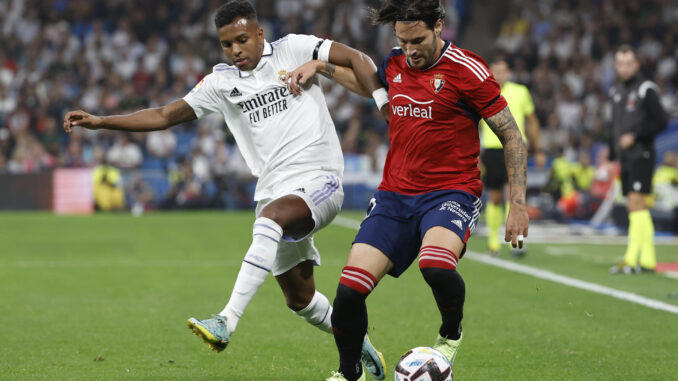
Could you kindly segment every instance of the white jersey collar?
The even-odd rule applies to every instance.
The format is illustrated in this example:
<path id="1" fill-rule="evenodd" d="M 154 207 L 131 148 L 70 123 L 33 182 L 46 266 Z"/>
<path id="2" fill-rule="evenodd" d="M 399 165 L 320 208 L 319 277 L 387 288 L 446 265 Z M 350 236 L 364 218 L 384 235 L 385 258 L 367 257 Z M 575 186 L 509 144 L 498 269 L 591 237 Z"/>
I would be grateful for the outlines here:
<path id="1" fill-rule="evenodd" d="M 250 71 L 238 71 L 241 78 L 249 77 L 262 68 L 266 63 L 273 53 L 273 46 L 269 42 L 265 40 L 264 43 L 264 47 L 262 55 L 260 61 L 254 69 Z"/>

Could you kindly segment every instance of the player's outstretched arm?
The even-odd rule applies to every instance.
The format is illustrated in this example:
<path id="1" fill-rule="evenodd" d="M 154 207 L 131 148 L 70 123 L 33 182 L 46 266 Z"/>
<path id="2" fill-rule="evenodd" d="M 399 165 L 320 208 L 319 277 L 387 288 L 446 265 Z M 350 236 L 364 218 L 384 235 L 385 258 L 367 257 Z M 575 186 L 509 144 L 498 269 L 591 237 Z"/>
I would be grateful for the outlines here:
<path id="1" fill-rule="evenodd" d="M 350 91 L 367 98 L 371 97 L 370 93 L 357 79 L 354 72 L 351 68 L 340 66 L 319 60 L 313 60 L 302 65 L 287 76 L 288 86 L 291 92 L 296 95 L 301 95 L 303 90 L 302 86 L 316 74 L 320 74 L 338 83 Z"/>
<path id="2" fill-rule="evenodd" d="M 195 120 L 196 116 L 192 108 L 182 99 L 180 99 L 165 106 L 157 108 L 145 109 L 131 114 L 112 116 L 95 116 L 81 110 L 68 112 L 64 118 L 64 130 L 70 134 L 74 125 L 93 130 L 100 129 L 119 130 L 135 132 L 141 132 L 166 129 L 174 125 L 190 121 Z"/>
<path id="3" fill-rule="evenodd" d="M 340 66 L 351 68 L 355 75 L 357 82 L 367 90 L 370 95 L 374 98 L 378 108 L 387 122 L 389 121 L 390 117 L 388 93 L 381 82 L 377 73 L 376 66 L 370 57 L 364 53 L 340 43 L 334 42 L 330 48 L 328 60 L 331 63 Z"/>
<path id="4" fill-rule="evenodd" d="M 333 42 L 330 48 L 328 62 L 338 66 L 346 67 L 352 69 L 357 81 L 371 94 L 374 91 L 383 87 L 379 79 L 376 66 L 370 57 L 359 51 L 337 42 Z"/>
<path id="5" fill-rule="evenodd" d="M 503 145 L 510 189 L 510 208 L 506 226 L 505 242 L 511 242 L 513 247 L 522 247 L 523 243 L 521 238 L 527 237 L 528 233 L 529 218 L 527 214 L 526 203 L 527 149 L 519 129 L 510 111 L 508 106 L 497 114 L 485 119 L 488 125 L 498 137 Z"/>

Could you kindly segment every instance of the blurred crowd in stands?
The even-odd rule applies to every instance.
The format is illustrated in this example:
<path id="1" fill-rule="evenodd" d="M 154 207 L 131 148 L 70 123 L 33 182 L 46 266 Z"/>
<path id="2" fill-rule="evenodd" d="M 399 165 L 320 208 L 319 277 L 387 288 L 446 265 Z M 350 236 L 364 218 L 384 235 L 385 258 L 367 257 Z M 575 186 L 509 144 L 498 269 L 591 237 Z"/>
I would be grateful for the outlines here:
<path id="1" fill-rule="evenodd" d="M 678 2 L 674 0 L 595 0 L 591 1 L 513 0 L 495 42 L 496 49 L 508 58 L 513 70 L 514 81 L 524 84 L 530 88 L 541 125 L 541 143 L 551 158 L 550 180 L 545 190 L 554 195 L 559 207 L 556 211 L 567 217 L 589 218 L 604 198 L 618 171 L 615 165 L 608 163 L 608 146 L 610 137 L 608 91 L 615 81 L 614 52 L 619 45 L 628 44 L 635 47 L 642 68 L 641 75 L 657 83 L 660 89 L 662 105 L 671 117 L 677 116 L 678 84 Z M 678 175 L 666 176 L 667 172 L 662 170 L 654 177 L 662 189 L 664 183 L 678 186 Z M 674 196 L 658 195 L 657 206 L 671 210 L 677 206 L 674 186 Z M 662 168 L 676 168 L 675 154 L 669 151 L 662 160 Z"/>
<path id="2" fill-rule="evenodd" d="M 223 3 L 219 0 L 168 1 L 153 0 L 0 0 L 0 173 L 30 173 L 60 168 L 106 166 L 105 170 L 122 171 L 117 182 L 105 186 L 124 187 L 129 204 L 143 203 L 158 208 L 191 207 L 251 207 L 252 179 L 223 120 L 217 115 L 159 132 L 133 134 L 75 129 L 71 137 L 64 134 L 61 125 L 65 112 L 79 108 L 98 115 L 123 114 L 147 107 L 161 106 L 184 96 L 215 64 L 223 61 L 213 22 L 214 11 Z M 542 144 L 551 158 L 547 168 L 536 168 L 550 174 L 538 187 L 563 193 L 571 187 L 590 191 L 605 155 L 600 153 L 609 133 L 605 125 L 607 90 L 614 81 L 613 50 L 620 42 L 637 46 L 644 74 L 659 84 L 666 109 L 674 115 L 678 84 L 678 2 L 671 0 L 594 0 L 590 1 L 512 0 L 495 41 L 495 52 L 506 55 L 513 69 L 514 81 L 530 87 L 542 128 Z M 375 27 L 366 22 L 366 5 L 379 5 L 378 0 L 256 0 L 260 21 L 269 42 L 290 33 L 305 33 L 330 38 L 367 52 L 378 64 L 396 43 L 389 27 Z M 387 149 L 387 128 L 370 100 L 363 99 L 326 80 L 326 98 L 347 156 L 347 170 L 362 173 L 379 172 Z M 443 0 L 448 14 L 442 38 L 460 43 L 470 21 L 479 15 L 471 15 L 471 0 Z M 98 172 L 98 180 L 110 178 Z"/>
<path id="3" fill-rule="evenodd" d="M 636 47 L 642 68 L 642 75 L 656 82 L 661 90 L 663 105 L 670 115 L 675 116 L 678 85 L 678 46 L 675 42 L 678 37 L 678 2 L 671 0 L 626 0 L 620 1 L 608 0 L 586 1 L 525 0 L 513 2 L 508 15 L 501 27 L 495 46 L 509 57 L 513 68 L 514 80 L 530 87 L 535 102 L 536 110 L 543 127 L 544 146 L 554 151 L 559 146 L 566 149 L 565 155 L 574 161 L 579 148 L 589 149 L 592 142 L 606 142 L 610 133 L 605 122 L 609 111 L 606 106 L 608 90 L 615 80 L 613 62 L 615 48 L 622 44 L 629 44 Z"/>

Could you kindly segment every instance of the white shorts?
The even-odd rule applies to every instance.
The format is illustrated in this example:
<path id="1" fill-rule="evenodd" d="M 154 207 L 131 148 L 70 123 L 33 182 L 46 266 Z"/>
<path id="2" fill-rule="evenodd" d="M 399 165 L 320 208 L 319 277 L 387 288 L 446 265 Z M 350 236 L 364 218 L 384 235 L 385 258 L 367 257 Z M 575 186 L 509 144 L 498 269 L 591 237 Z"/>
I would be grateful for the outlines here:
<path id="1" fill-rule="evenodd" d="M 301 181 L 291 189 L 281 190 L 276 196 L 258 201 L 255 213 L 257 217 L 266 206 L 273 201 L 288 195 L 294 195 L 303 199 L 310 209 L 315 225 L 313 230 L 303 238 L 297 239 L 287 236 L 283 236 L 280 242 L 275 261 L 272 268 L 272 275 L 277 276 L 288 271 L 303 261 L 312 260 L 316 266 L 320 266 L 320 255 L 313 243 L 313 234 L 328 225 L 340 211 L 344 196 L 341 179 L 335 175 L 327 174 L 305 181 Z"/>

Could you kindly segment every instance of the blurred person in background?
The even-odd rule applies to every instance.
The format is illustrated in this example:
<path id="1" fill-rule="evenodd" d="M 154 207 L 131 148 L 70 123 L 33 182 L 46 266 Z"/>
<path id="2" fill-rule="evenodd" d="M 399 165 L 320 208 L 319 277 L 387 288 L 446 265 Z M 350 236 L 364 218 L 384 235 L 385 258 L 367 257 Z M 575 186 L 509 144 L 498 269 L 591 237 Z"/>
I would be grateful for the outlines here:
<path id="1" fill-rule="evenodd" d="M 125 207 L 125 198 L 122 183 L 122 176 L 120 170 L 108 164 L 103 153 L 100 149 L 96 149 L 94 153 L 95 160 L 101 163 L 92 169 L 92 178 L 94 195 L 95 209 L 106 212 L 113 211 L 122 211 Z"/>
<path id="2" fill-rule="evenodd" d="M 58 123 L 56 119 L 51 117 L 41 118 L 38 128 L 40 143 L 44 146 L 45 150 L 53 157 L 59 157 L 61 146 L 61 135 L 58 128 Z"/>
<path id="3" fill-rule="evenodd" d="M 573 217 L 581 219 L 590 218 L 599 206 L 600 200 L 591 195 L 593 184 L 595 180 L 596 168 L 592 165 L 589 150 L 581 149 L 578 156 L 578 161 L 570 165 L 571 171 L 572 182 L 575 187 L 576 196 L 574 205 L 572 205 L 573 209 Z"/>
<path id="4" fill-rule="evenodd" d="M 6 159 L 11 156 L 15 144 L 13 138 L 10 132 L 7 128 L 0 128 L 0 152 Z"/>
<path id="5" fill-rule="evenodd" d="M 619 174 L 619 168 L 618 163 L 609 161 L 609 147 L 601 147 L 596 154 L 595 171 L 593 182 L 591 188 L 591 196 L 598 200 L 602 201 L 606 198 Z"/>
<path id="6" fill-rule="evenodd" d="M 614 61 L 618 81 L 610 90 L 609 94 L 612 105 L 611 134 L 611 158 L 616 158 L 621 163 L 621 174 L 622 192 L 627 198 L 627 208 L 629 216 L 628 244 L 624 260 L 610 269 L 612 274 L 631 274 L 635 272 L 654 272 L 656 261 L 654 242 L 654 226 L 651 215 L 646 205 L 646 197 L 652 193 L 652 180 L 655 159 L 654 138 L 667 127 L 668 117 L 661 104 L 659 91 L 657 85 L 640 74 L 640 65 L 636 53 L 630 45 L 622 45 L 616 51 Z"/>
<path id="7" fill-rule="evenodd" d="M 146 147 L 150 155 L 156 158 L 163 159 L 168 159 L 173 155 L 177 144 L 176 136 L 171 130 L 161 130 L 159 131 L 153 131 L 148 134 L 146 142 Z"/>
<path id="8" fill-rule="evenodd" d="M 564 149 L 562 144 L 554 141 L 550 150 L 553 154 L 553 158 L 550 169 L 549 182 L 546 189 L 557 202 L 559 212 L 565 215 L 572 215 L 575 208 L 572 208 L 570 199 L 574 199 L 576 191 L 572 176 L 572 164 L 568 158 L 564 155 Z"/>
<path id="9" fill-rule="evenodd" d="M 6 86 L 4 86 L 0 81 L 0 122 L 9 114 L 16 109 L 17 105 L 17 101 L 16 97 L 9 93 L 9 91 Z"/>
<path id="10" fill-rule="evenodd" d="M 579 160 L 572 165 L 572 175 L 576 189 L 583 192 L 590 192 L 595 176 L 595 167 L 592 166 L 590 154 L 586 150 L 581 150 L 579 154 Z"/>
<path id="11" fill-rule="evenodd" d="M 187 159 L 180 165 L 178 170 L 171 170 L 169 174 L 170 186 L 161 205 L 162 209 L 175 209 L 179 208 L 188 209 L 198 209 L 207 208 L 210 204 L 210 198 L 207 192 L 207 184 L 203 178 L 195 175 L 191 159 Z"/>
<path id="12" fill-rule="evenodd" d="M 18 174 L 27 173 L 34 173 L 53 168 L 55 161 L 51 154 L 47 153 L 41 143 L 34 137 L 32 133 L 27 130 L 20 130 L 15 133 L 16 144 L 11 157 L 8 163 L 8 168 L 9 172 Z"/>
<path id="13" fill-rule="evenodd" d="M 85 160 L 83 153 L 83 139 L 81 135 L 73 135 L 70 139 L 65 150 L 62 154 L 61 159 L 61 166 L 69 168 L 82 167 L 86 167 L 88 163 Z"/>
<path id="14" fill-rule="evenodd" d="M 505 165 L 503 145 L 497 136 L 490 128 L 485 121 L 481 119 L 481 146 L 483 150 L 481 159 L 484 170 L 483 179 L 484 187 L 489 190 L 489 200 L 485 206 L 488 235 L 487 243 L 490 254 L 497 254 L 500 248 L 499 230 L 509 211 L 508 202 L 505 210 L 503 210 L 505 186 L 509 183 Z M 540 140 L 540 126 L 529 89 L 525 86 L 511 81 L 512 73 L 506 59 L 500 55 L 491 61 L 489 66 L 491 71 L 501 88 L 501 94 L 505 98 L 523 137 L 528 141 L 531 153 L 534 155 L 538 169 L 544 168 L 547 159 L 541 149 Z M 525 248 L 516 248 L 511 252 L 516 256 L 524 255 Z"/>
<path id="15" fill-rule="evenodd" d="M 7 161 L 3 153 L 0 150 L 0 174 L 3 174 L 7 172 Z"/>
<path id="16" fill-rule="evenodd" d="M 115 144 L 110 148 L 106 154 L 106 160 L 114 166 L 124 169 L 129 169 L 138 168 L 141 164 L 143 158 L 141 150 L 138 145 L 132 142 L 127 134 L 123 132 L 118 134 Z"/>
<path id="17" fill-rule="evenodd" d="M 655 193 L 656 201 L 655 208 L 659 210 L 670 211 L 678 207 L 678 152 L 674 151 L 666 151 L 663 156 L 661 165 L 657 168 L 653 177 L 653 186 Z"/>
<path id="18" fill-rule="evenodd" d="M 161 107 L 144 109 L 133 114 L 100 117 L 81 111 L 68 112 L 64 118 L 64 129 L 70 133 L 75 126 L 91 129 L 109 129 L 136 132 L 161 130 L 215 113 L 224 118 L 253 174 L 259 177 L 254 199 L 258 202 L 251 246 L 245 255 L 229 301 L 222 311 L 211 319 L 189 318 L 188 326 L 215 351 L 220 352 L 226 348 L 246 308 L 270 272 L 274 275 L 285 297 L 287 306 L 309 323 L 328 333 L 332 332 L 330 317 L 332 309 L 328 299 L 314 288 L 313 266 L 320 264 L 320 256 L 313 242 L 313 234 L 331 222 L 339 211 L 343 200 L 343 161 L 339 142 L 315 73 L 301 71 L 289 72 L 310 61 L 318 71 L 364 96 L 373 95 L 384 116 L 388 120 L 388 94 L 379 82 L 375 65 L 366 55 L 342 44 L 308 35 L 289 35 L 272 43 L 266 41 L 255 10 L 248 0 L 230 0 L 217 10 L 214 20 L 221 48 L 231 64 L 218 64 L 183 98 Z M 363 345 L 364 367 L 377 379 L 385 378 L 383 358 L 364 336 Z M 188 160 L 183 164 L 184 186 L 176 189 L 178 197 L 204 194 L 195 186 L 201 182 Z M 154 46 L 151 53 L 159 58 L 165 49 L 149 39 Z M 145 65 L 156 64 L 146 57 Z M 290 83 L 300 85 L 287 88 Z"/>

